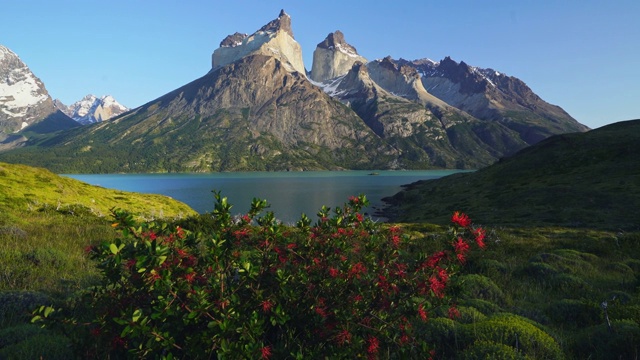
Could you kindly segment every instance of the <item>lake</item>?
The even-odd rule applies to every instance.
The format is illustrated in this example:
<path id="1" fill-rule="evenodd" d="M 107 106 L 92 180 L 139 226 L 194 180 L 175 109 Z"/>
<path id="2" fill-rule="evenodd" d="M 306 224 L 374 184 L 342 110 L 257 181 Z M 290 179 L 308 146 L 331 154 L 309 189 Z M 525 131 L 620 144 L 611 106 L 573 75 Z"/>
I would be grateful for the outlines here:
<path id="1" fill-rule="evenodd" d="M 253 197 L 267 200 L 271 206 L 269 210 L 274 211 L 277 218 L 286 223 L 295 223 L 303 212 L 315 222 L 318 210 L 324 205 L 331 207 L 340 206 L 352 195 L 365 194 L 370 201 L 370 207 L 364 210 L 377 220 L 385 220 L 372 215 L 375 211 L 383 206 L 382 198 L 393 195 L 401 190 L 401 186 L 420 180 L 438 178 L 458 172 L 454 170 L 425 170 L 419 171 L 336 171 L 288 172 L 236 172 L 230 173 L 182 174 L 67 174 L 63 175 L 94 185 L 126 191 L 161 194 L 169 196 L 185 203 L 200 213 L 213 211 L 214 201 L 212 191 L 217 190 L 233 204 L 232 214 L 246 213 L 249 209 Z"/>

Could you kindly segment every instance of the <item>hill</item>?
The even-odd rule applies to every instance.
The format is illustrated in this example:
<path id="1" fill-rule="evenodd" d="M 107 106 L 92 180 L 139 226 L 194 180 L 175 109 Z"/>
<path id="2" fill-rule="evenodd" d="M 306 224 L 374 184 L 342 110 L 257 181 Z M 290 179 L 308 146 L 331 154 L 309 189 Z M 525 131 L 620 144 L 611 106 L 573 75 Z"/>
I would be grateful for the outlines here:
<path id="1" fill-rule="evenodd" d="M 141 194 L 108 189 L 90 185 L 77 180 L 56 175 L 47 170 L 28 166 L 0 163 L 0 207 L 3 211 L 0 217 L 0 225 L 18 223 L 25 221 L 25 213 L 40 211 L 44 209 L 55 209 L 62 212 L 72 213 L 76 212 L 91 213 L 97 216 L 109 216 L 111 208 L 116 207 L 138 215 L 143 218 L 165 218 L 185 217 L 197 213 L 185 204 L 162 195 Z"/>
<path id="2" fill-rule="evenodd" d="M 407 186 L 405 190 L 384 200 L 390 205 L 384 212 L 394 221 L 413 222 L 443 222 L 453 210 L 463 210 L 479 222 L 492 225 L 553 225 L 575 227 L 635 230 L 639 228 L 637 214 L 640 209 L 640 159 L 637 155 L 640 151 L 640 119 L 616 123 L 584 133 L 565 134 L 554 136 L 474 173 L 458 174 L 435 180 L 421 181 Z"/>

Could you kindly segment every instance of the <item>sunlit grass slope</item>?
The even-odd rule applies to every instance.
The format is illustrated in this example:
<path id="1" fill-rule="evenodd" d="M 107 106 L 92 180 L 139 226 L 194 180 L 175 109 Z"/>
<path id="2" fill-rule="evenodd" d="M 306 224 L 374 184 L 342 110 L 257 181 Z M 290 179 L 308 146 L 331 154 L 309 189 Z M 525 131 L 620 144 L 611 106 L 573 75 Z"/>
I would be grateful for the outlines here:
<path id="1" fill-rule="evenodd" d="M 86 211 L 98 216 L 109 216 L 111 208 L 115 207 L 123 209 L 145 218 L 166 218 L 183 217 L 195 214 L 195 211 L 185 204 L 165 196 L 134 193 L 108 189 L 90 185 L 77 180 L 56 175 L 47 170 L 28 166 L 0 163 L 0 209 L 8 210 L 12 213 L 20 213 L 45 207 L 53 207 L 57 210 L 80 211 Z"/>
<path id="2" fill-rule="evenodd" d="M 515 225 L 519 226 L 548 225 L 619 230 L 638 230 L 640 226 L 637 215 L 640 211 L 640 126 L 640 119 L 617 123 L 584 133 L 558 135 L 541 142 L 495 164 L 473 173 L 458 174 L 435 180 L 414 183 L 405 190 L 387 199 L 392 205 L 388 210 L 388 215 L 396 221 L 445 223 L 452 210 L 464 210 L 479 222 L 489 225 Z"/>
<path id="3" fill-rule="evenodd" d="M 106 189 L 54 174 L 46 170 L 20 165 L 0 163 L 0 290 L 43 290 L 57 292 L 72 291 L 86 285 L 95 271 L 93 266 L 82 251 L 87 245 L 117 236 L 111 225 L 110 208 L 124 209 L 144 219 L 155 219 L 162 218 L 173 219 L 196 215 L 195 211 L 184 204 L 165 196 L 139 194 Z"/>

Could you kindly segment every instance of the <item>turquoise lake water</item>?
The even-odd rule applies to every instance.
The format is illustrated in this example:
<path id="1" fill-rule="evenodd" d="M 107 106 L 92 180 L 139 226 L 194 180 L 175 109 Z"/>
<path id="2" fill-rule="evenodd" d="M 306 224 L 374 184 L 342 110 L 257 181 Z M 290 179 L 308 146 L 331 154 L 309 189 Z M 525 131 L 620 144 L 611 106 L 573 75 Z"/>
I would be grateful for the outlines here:
<path id="1" fill-rule="evenodd" d="M 315 222 L 318 210 L 324 205 L 331 207 L 340 206 L 352 195 L 365 194 L 371 202 L 370 207 L 364 210 L 373 217 L 375 210 L 383 206 L 382 198 L 393 195 L 401 190 L 401 186 L 420 180 L 438 178 L 458 172 L 454 170 L 430 170 L 426 171 L 376 171 L 374 176 L 371 171 L 329 171 L 307 172 L 248 172 L 189 174 L 68 174 L 64 175 L 94 185 L 126 191 L 161 194 L 169 196 L 185 203 L 200 213 L 212 212 L 214 204 L 212 190 L 220 190 L 233 206 L 232 213 L 239 214 L 247 212 L 254 197 L 267 200 L 271 205 L 269 210 L 274 211 L 277 218 L 286 223 L 295 223 L 303 212 Z"/>

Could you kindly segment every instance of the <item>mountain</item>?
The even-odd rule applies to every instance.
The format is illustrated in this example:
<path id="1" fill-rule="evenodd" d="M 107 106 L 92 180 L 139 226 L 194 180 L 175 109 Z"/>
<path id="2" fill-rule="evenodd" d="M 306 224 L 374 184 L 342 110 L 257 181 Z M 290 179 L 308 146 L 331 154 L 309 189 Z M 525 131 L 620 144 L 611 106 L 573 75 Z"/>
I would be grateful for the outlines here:
<path id="1" fill-rule="evenodd" d="M 290 72 L 297 71 L 304 75 L 306 71 L 303 63 L 301 47 L 295 40 L 291 26 L 291 17 L 282 10 L 277 19 L 273 20 L 262 27 L 250 36 L 237 33 L 227 36 L 221 43 L 219 48 L 215 50 L 212 56 L 212 72 L 251 54 L 256 55 L 264 55 L 278 59 L 286 68 Z"/>
<path id="2" fill-rule="evenodd" d="M 80 123 L 84 125 L 104 121 L 119 115 L 129 110 L 129 109 L 119 103 L 110 95 L 106 95 L 99 98 L 94 95 L 90 94 L 69 106 L 64 105 L 59 99 L 54 100 L 54 105 L 68 116 Z"/>
<path id="3" fill-rule="evenodd" d="M 533 144 L 552 135 L 561 133 L 587 131 L 587 127 L 579 123 L 561 108 L 546 102 L 538 96 L 521 80 L 494 70 L 470 66 L 463 61 L 459 63 L 447 57 L 438 63 L 427 59 L 413 61 L 399 60 L 400 64 L 414 68 L 421 74 L 421 81 L 427 91 L 450 105 L 468 113 L 479 119 L 499 123 L 519 134 L 520 138 L 529 144 Z"/>
<path id="4" fill-rule="evenodd" d="M 300 46 L 294 39 L 290 16 L 283 11 L 277 17 L 250 35 L 236 32 L 223 39 L 211 58 L 212 67 L 204 76 L 140 107 L 110 120 L 53 136 L 24 138 L 25 148 L 0 154 L 1 160 L 43 166 L 58 172 L 133 172 L 362 169 L 482 168 L 549 135 L 586 129 L 560 109 L 524 93 L 526 84 L 508 79 L 493 98 L 512 99 L 511 91 L 519 91 L 529 102 L 522 106 L 514 97 L 509 110 L 486 116 L 475 108 L 469 108 L 429 91 L 424 78 L 428 75 L 457 84 L 458 78 L 449 78 L 448 61 L 436 62 L 395 60 L 388 57 L 381 60 L 367 61 L 347 42 L 342 31 L 331 33 L 317 46 L 311 72 L 306 71 Z M 475 77 L 469 81 L 474 89 L 481 88 L 483 77 Z M 491 94 L 486 86 L 475 93 L 477 98 L 486 98 Z M 428 64 L 442 72 L 424 72 Z"/>
<path id="5" fill-rule="evenodd" d="M 562 134 L 553 136 L 483 169 L 470 173 L 458 174 L 435 180 L 421 181 L 410 185 L 394 196 L 384 199 L 390 206 L 383 212 L 394 221 L 446 223 L 452 211 L 465 211 L 477 222 L 492 226 L 517 224 L 521 226 L 550 225 L 618 230 L 639 230 L 637 215 L 640 210 L 640 170 L 640 119 L 616 123 L 583 133 Z"/>
<path id="6" fill-rule="evenodd" d="M 14 134 L 36 124 L 45 122 L 35 131 L 39 132 L 43 131 L 68 129 L 78 125 L 74 122 L 70 122 L 68 117 L 56 109 L 50 96 L 41 80 L 33 74 L 24 62 L 13 52 L 5 46 L 0 45 L 0 148 L 11 148 L 13 144 L 24 142 L 25 138 Z"/>
<path id="7" fill-rule="evenodd" d="M 339 30 L 329 34 L 322 42 L 318 44 L 313 54 L 313 60 L 312 69 L 309 75 L 312 80 L 316 82 L 323 82 L 338 77 L 347 73 L 356 62 L 367 63 L 366 59 L 358 54 L 356 49 L 345 41 L 343 33 Z"/>
<path id="8" fill-rule="evenodd" d="M 282 11 L 278 18 L 258 30 L 240 41 L 223 40 L 219 49 L 214 51 L 212 69 L 203 77 L 110 121 L 102 122 L 39 142 L 32 140 L 33 147 L 11 154 L 3 154 L 4 158 L 40 164 L 56 171 L 107 172 L 117 171 L 136 172 L 250 170 L 298 170 L 364 168 L 390 168 L 398 152 L 383 141 L 351 110 L 308 81 L 304 71 L 300 71 L 301 54 L 298 46 L 290 46 L 293 41 L 289 16 Z"/>

